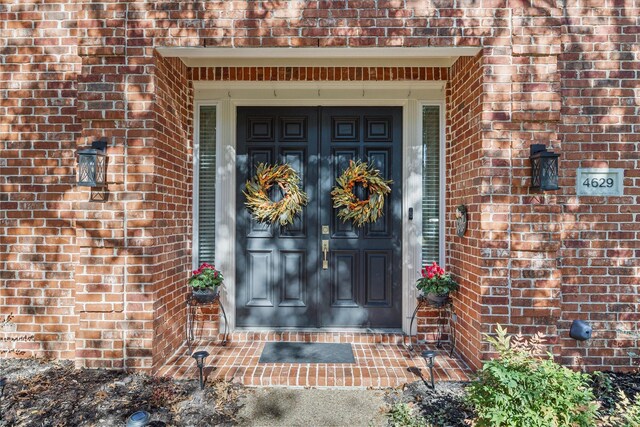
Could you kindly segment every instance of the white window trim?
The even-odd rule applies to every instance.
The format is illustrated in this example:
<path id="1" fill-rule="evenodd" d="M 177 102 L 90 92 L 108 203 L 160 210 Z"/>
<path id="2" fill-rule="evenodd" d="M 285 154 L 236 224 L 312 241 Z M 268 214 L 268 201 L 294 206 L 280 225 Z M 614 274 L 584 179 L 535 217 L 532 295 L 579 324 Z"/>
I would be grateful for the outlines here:
<path id="1" fill-rule="evenodd" d="M 422 151 L 422 106 L 440 106 L 440 264 L 445 266 L 445 220 L 446 206 L 445 163 L 446 159 L 444 82 L 386 82 L 382 85 L 378 82 L 315 82 L 305 85 L 298 84 L 292 85 L 255 82 L 230 83 L 226 82 L 195 82 L 194 86 L 198 100 L 194 102 L 193 191 L 193 267 L 197 268 L 198 243 L 199 171 L 199 111 L 201 106 L 216 106 L 216 255 L 215 264 L 225 273 L 225 286 L 221 293 L 222 301 L 225 306 L 230 329 L 235 329 L 235 238 L 236 175 L 235 171 L 236 109 L 240 106 L 401 106 L 403 110 L 403 168 L 402 277 L 402 330 L 408 334 L 410 318 L 416 306 L 416 289 L 414 285 L 421 262 L 422 220 L 422 156 L 409 154 Z M 430 97 L 435 93 L 439 94 L 439 100 L 425 100 L 420 98 L 422 91 Z M 394 90 L 395 96 L 378 96 L 382 91 Z M 407 213 L 409 208 L 414 208 L 414 218 L 409 222 Z M 362 96 L 348 95 L 345 91 L 362 91 Z M 332 90 L 340 93 L 339 99 L 329 97 Z M 280 98 L 275 91 L 282 91 Z"/>

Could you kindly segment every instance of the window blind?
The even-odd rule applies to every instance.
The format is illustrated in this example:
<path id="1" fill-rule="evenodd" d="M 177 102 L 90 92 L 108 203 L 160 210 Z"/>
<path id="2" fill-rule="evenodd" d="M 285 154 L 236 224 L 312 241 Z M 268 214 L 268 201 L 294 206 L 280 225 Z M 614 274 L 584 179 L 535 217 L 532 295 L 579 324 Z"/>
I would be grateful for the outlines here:
<path id="1" fill-rule="evenodd" d="M 199 160 L 198 169 L 199 173 L 198 204 L 198 260 L 198 264 L 206 262 L 214 265 L 215 257 L 215 212 L 216 166 L 216 106 L 201 106 L 199 113 Z"/>
<path id="2" fill-rule="evenodd" d="M 440 222 L 440 115 L 438 106 L 424 106 L 422 118 L 423 122 L 423 151 L 422 166 L 423 178 L 422 185 L 423 189 L 422 210 L 422 259 L 423 263 L 439 262 L 440 248 L 439 234 Z"/>

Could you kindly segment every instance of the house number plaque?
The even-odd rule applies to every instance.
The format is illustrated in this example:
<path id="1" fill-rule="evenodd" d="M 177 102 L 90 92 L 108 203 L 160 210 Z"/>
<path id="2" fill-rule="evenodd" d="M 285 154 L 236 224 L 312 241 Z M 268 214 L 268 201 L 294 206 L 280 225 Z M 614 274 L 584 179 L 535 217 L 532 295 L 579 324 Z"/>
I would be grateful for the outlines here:
<path id="1" fill-rule="evenodd" d="M 579 196 L 623 196 L 623 191 L 624 169 L 595 168 L 577 168 L 576 193 Z"/>

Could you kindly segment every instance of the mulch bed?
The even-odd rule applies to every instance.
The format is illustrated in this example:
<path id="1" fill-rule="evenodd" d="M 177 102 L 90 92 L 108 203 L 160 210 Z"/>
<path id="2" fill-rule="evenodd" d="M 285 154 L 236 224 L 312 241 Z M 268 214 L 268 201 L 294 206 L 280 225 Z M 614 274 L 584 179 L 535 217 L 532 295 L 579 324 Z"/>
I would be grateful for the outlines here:
<path id="1" fill-rule="evenodd" d="M 150 426 L 179 425 L 191 426 L 212 425 L 236 425 L 237 404 L 238 398 L 243 392 L 242 386 L 222 381 L 210 383 L 201 391 L 197 380 L 175 381 L 168 378 L 157 378 L 145 375 L 98 369 L 75 369 L 71 362 L 45 362 L 33 360 L 0 359 L 0 376 L 8 378 L 3 400 L 0 404 L 0 426 L 124 426 L 128 417 L 135 411 L 146 410 L 152 415 Z"/>
<path id="2" fill-rule="evenodd" d="M 424 417 L 427 422 L 438 427 L 469 427 L 463 420 L 473 418 L 473 410 L 464 401 L 466 382 L 437 382 L 434 391 L 422 381 L 406 384 L 401 393 L 391 393 L 388 397 L 388 403 L 392 404 L 401 402 L 411 404 L 419 414 Z M 601 403 L 601 413 L 605 414 L 613 407 L 618 400 L 618 390 L 622 390 L 631 400 L 640 398 L 640 371 L 630 373 L 619 373 L 605 372 L 600 375 L 592 376 L 592 387 L 597 400 Z"/>
<path id="3" fill-rule="evenodd" d="M 74 369 L 72 362 L 47 362 L 28 359 L 0 359 L 0 377 L 7 377 L 8 381 L 0 408 L 0 426 L 123 426 L 130 415 L 137 410 L 147 410 L 152 416 L 150 426 L 185 426 L 234 425 L 238 423 L 239 399 L 251 392 L 240 385 L 223 381 L 209 382 L 202 392 L 196 380 L 175 380 L 101 369 Z M 434 391 L 421 380 L 387 394 L 388 404 L 403 402 L 411 404 L 430 424 L 440 427 L 466 427 L 464 420 L 473 417 L 473 411 L 464 402 L 466 382 L 438 382 Z M 640 398 L 640 371 L 632 373 L 605 373 L 593 376 L 592 385 L 595 395 L 602 405 L 603 414 L 618 401 L 618 390 L 623 390 L 631 400 Z"/>

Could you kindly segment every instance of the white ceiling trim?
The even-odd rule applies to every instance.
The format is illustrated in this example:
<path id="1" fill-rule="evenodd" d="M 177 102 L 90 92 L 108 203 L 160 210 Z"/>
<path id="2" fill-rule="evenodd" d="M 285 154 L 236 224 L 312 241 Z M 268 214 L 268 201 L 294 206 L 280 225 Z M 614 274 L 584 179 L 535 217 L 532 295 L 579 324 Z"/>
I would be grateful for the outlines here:
<path id="1" fill-rule="evenodd" d="M 195 58 L 278 58 L 282 59 L 293 58 L 382 58 L 386 59 L 393 58 L 425 58 L 458 56 L 475 56 L 481 48 L 471 47 L 440 47 L 406 48 L 391 47 L 369 48 L 227 48 L 205 47 L 160 47 L 156 49 L 160 54 L 166 57 Z"/>
<path id="2" fill-rule="evenodd" d="M 293 66 L 344 66 L 348 65 L 375 66 L 449 66 L 458 58 L 462 56 L 475 56 L 481 49 L 474 47 L 422 47 L 410 48 L 388 47 L 352 48 L 311 48 L 307 47 L 299 48 L 231 48 L 209 47 L 160 47 L 156 50 L 164 57 L 179 57 L 189 66 L 249 66 L 258 64 L 264 66 L 288 65 Z"/>
<path id="3" fill-rule="evenodd" d="M 193 81 L 194 90 L 204 89 L 247 90 L 280 90 L 285 89 L 308 90 L 326 90 L 330 89 L 341 90 L 380 90 L 384 89 L 388 90 L 405 89 L 409 90 L 432 89 L 442 90 L 447 83 L 444 81 L 414 81 Z"/>

